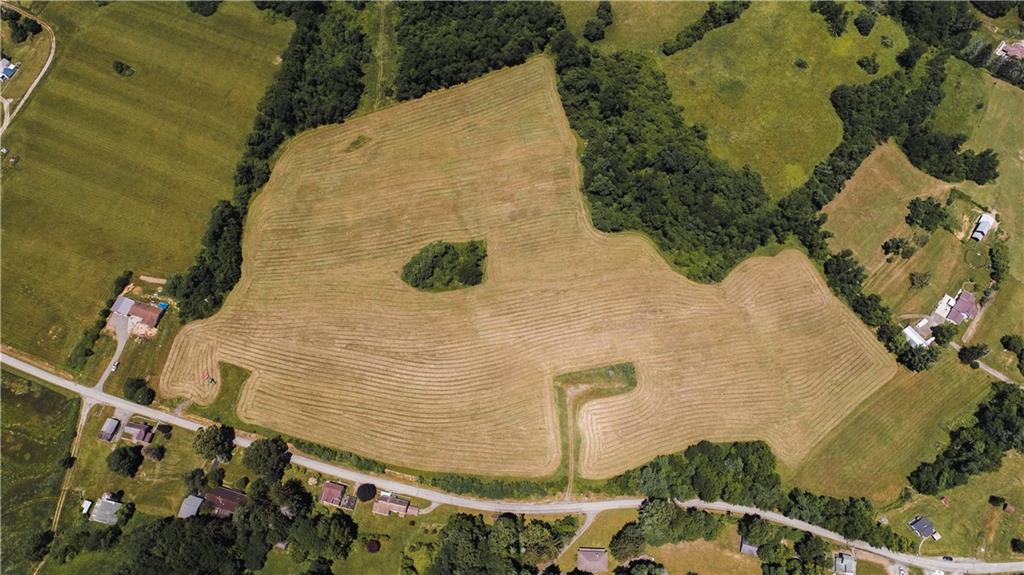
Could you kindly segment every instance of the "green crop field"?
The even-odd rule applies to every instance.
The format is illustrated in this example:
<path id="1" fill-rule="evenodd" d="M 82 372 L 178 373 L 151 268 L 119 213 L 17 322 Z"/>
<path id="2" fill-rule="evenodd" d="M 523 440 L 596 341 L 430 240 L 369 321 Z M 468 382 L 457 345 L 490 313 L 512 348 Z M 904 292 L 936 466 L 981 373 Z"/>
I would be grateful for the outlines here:
<path id="1" fill-rule="evenodd" d="M 56 363 L 61 362 L 108 297 L 113 280 L 124 268 L 164 276 L 186 268 L 194 256 L 213 203 L 232 194 L 232 174 L 260 98 L 275 69 L 275 61 L 294 27 L 287 21 L 272 23 L 249 3 L 224 3 L 212 17 L 197 16 L 180 3 L 113 3 L 103 6 L 84 3 L 46 3 L 39 13 L 56 29 L 58 53 L 49 73 L 4 136 L 4 143 L 22 162 L 4 172 L 2 271 L 5 283 L 2 298 L 3 342 Z M 125 61 L 136 70 L 130 78 L 117 75 L 112 67 L 115 60 Z"/>
<path id="2" fill-rule="evenodd" d="M 613 24 L 607 28 L 605 38 L 594 44 L 601 49 L 609 51 L 622 50 L 646 51 L 660 54 L 661 43 L 674 38 L 678 32 L 699 19 L 706 9 L 708 3 L 700 1 L 667 2 L 612 1 Z M 585 22 L 595 16 L 597 1 L 565 1 L 560 4 L 570 30 L 580 38 Z"/>
<path id="3" fill-rule="evenodd" d="M 58 462 L 64 457 L 74 436 L 79 401 L 3 370 L 0 422 L 2 420 L 2 448 L 0 452 L 0 472 L 2 476 L 2 514 L 0 518 L 4 526 L 0 540 L 0 554 L 3 558 L 2 574 L 26 574 L 30 561 L 22 554 L 34 536 L 50 527 L 64 473 Z"/>
<path id="4" fill-rule="evenodd" d="M 948 350 L 930 370 L 917 374 L 903 370 L 865 401 L 821 442 L 798 468 L 785 470 L 784 477 L 789 483 L 818 492 L 838 496 L 865 496 L 879 504 L 893 502 L 907 483 L 905 478 L 921 461 L 931 460 L 948 441 L 948 431 L 970 417 L 976 406 L 989 392 L 991 379 L 959 363 L 952 351 Z"/>
<path id="5" fill-rule="evenodd" d="M 941 493 L 950 500 L 947 508 L 937 497 L 918 495 L 905 505 L 886 514 L 894 525 L 904 525 L 916 515 L 928 516 L 942 536 L 940 541 L 926 540 L 920 552 L 930 555 L 942 555 L 973 556 L 988 561 L 1020 560 L 1020 555 L 1013 554 L 1010 548 L 1010 539 L 1024 537 L 1024 513 L 1019 512 L 1024 506 L 1024 455 L 1011 451 L 1004 460 L 1000 470 L 972 477 L 967 484 Z M 989 504 L 988 500 L 991 495 L 999 495 L 1017 508 L 1016 512 L 1009 514 Z"/>
<path id="6" fill-rule="evenodd" d="M 710 147 L 715 154 L 736 166 L 747 164 L 762 175 L 769 194 L 779 198 L 806 180 L 815 164 L 824 159 L 841 140 L 843 127 L 828 98 L 837 85 L 864 83 L 896 70 L 895 56 L 908 42 L 898 25 L 886 17 L 879 18 L 869 37 L 861 37 L 851 24 L 840 38 L 830 37 L 822 16 L 810 12 L 806 3 L 786 2 L 754 3 L 737 21 L 708 33 L 699 43 L 662 61 L 669 84 L 688 121 L 702 123 L 708 128 Z M 860 57 L 876 53 L 881 70 L 871 77 L 855 63 Z M 888 49 L 881 45 L 882 36 L 893 38 L 894 46 Z M 809 65 L 803 70 L 793 64 L 799 57 Z M 850 2 L 846 5 L 854 10 L 859 9 Z"/>

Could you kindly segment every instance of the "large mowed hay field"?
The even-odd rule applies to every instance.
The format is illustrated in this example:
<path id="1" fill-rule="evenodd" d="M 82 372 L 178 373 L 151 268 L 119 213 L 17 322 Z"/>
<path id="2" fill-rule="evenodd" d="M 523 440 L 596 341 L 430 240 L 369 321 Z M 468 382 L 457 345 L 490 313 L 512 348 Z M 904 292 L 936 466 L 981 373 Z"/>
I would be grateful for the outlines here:
<path id="1" fill-rule="evenodd" d="M 830 94 L 838 85 L 865 83 L 896 70 L 895 56 L 908 44 L 900 27 L 888 17 L 879 17 L 869 37 L 862 37 L 850 23 L 841 38 L 830 36 L 823 17 L 810 11 L 808 2 L 754 2 L 737 21 L 710 32 L 690 48 L 660 60 L 676 101 L 683 106 L 688 121 L 702 123 L 708 128 L 708 142 L 713 152 L 736 167 L 748 164 L 763 177 L 767 192 L 778 199 L 806 181 L 815 165 L 826 158 L 842 139 L 842 125 L 831 104 Z M 871 77 L 856 64 L 858 59 L 875 53 L 881 70 Z M 881 43 L 883 35 L 893 39 L 893 48 L 885 48 Z M 808 67 L 802 70 L 794 64 L 797 59 L 803 59 Z M 856 12 L 857 7 L 847 2 L 846 7 Z"/>
<path id="2" fill-rule="evenodd" d="M 217 316 L 186 326 L 175 342 L 161 380 L 161 392 L 210 404 L 219 391 L 204 380 L 223 361 L 252 371 L 237 406 L 242 419 L 290 434 L 400 465 L 419 469 L 538 476 L 555 472 L 562 458 L 553 380 L 555 375 L 626 362 L 636 365 L 638 385 L 628 393 L 589 402 L 579 410 L 581 476 L 601 479 L 701 439 L 766 438 L 782 460 L 797 464 L 831 428 L 897 372 L 896 364 L 859 320 L 831 294 L 812 264 L 796 250 L 744 262 L 721 285 L 698 285 L 673 272 L 648 241 L 638 235 L 602 235 L 592 227 L 580 188 L 576 144 L 558 97 L 553 66 L 544 58 L 345 123 L 305 133 L 290 143 L 248 215 L 242 279 Z M 443 294 L 420 292 L 400 280 L 401 266 L 425 244 L 437 240 L 486 240 L 488 255 L 484 284 Z"/>
<path id="3" fill-rule="evenodd" d="M 225 3 L 208 19 L 192 13 L 181 3 L 117 2 L 102 6 L 91 3 L 47 3 L 39 13 L 56 29 L 58 53 L 47 75 L 4 137 L 4 145 L 21 158 L 19 165 L 4 171 L 2 216 L 3 342 L 56 363 L 62 361 L 109 296 L 113 280 L 126 268 L 162 276 L 185 269 L 198 250 L 203 229 L 215 200 L 232 196 L 232 173 L 260 98 L 275 71 L 275 58 L 286 45 L 293 25 L 285 20 L 271 25 L 252 4 Z M 126 61 L 136 72 L 130 77 L 120 77 L 113 69 L 114 60 Z"/>

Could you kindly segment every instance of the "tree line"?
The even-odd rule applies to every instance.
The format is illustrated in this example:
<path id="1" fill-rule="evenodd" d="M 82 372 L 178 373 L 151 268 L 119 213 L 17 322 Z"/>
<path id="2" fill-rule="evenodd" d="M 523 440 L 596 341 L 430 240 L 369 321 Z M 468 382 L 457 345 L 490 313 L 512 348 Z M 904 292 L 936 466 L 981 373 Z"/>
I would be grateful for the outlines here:
<path id="1" fill-rule="evenodd" d="M 243 224 L 252 195 L 270 179 L 270 159 L 286 138 L 302 130 L 322 125 L 340 122 L 355 110 L 364 88 L 362 67 L 368 58 L 369 49 L 353 6 L 343 3 L 258 1 L 256 7 L 292 18 L 296 26 L 273 80 L 259 103 L 252 129 L 246 139 L 245 150 L 234 172 L 234 200 L 220 202 L 214 207 L 195 262 L 186 272 L 169 278 L 167 290 L 177 300 L 182 321 L 208 317 L 216 311 L 241 276 Z"/>
<path id="2" fill-rule="evenodd" d="M 863 540 L 873 545 L 899 551 L 911 550 L 911 541 L 876 520 L 873 506 L 864 497 L 842 499 L 818 495 L 796 488 L 786 492 L 777 473 L 775 459 L 769 447 L 761 441 L 718 444 L 702 441 L 678 453 L 660 456 L 642 466 L 628 471 L 609 480 L 608 491 L 615 494 L 633 494 L 656 498 L 685 500 L 696 496 L 705 501 L 720 501 L 778 511 L 789 517 L 802 520 L 832 530 L 850 538 Z"/>
<path id="3" fill-rule="evenodd" d="M 10 28 L 10 38 L 15 44 L 20 43 L 30 38 L 36 34 L 42 32 L 43 28 L 38 21 L 30 17 L 23 17 L 21 13 L 14 10 L 2 10 L 0 13 L 0 20 L 7 22 Z"/>
<path id="4" fill-rule="evenodd" d="M 972 475 L 998 470 L 1006 452 L 1012 449 L 1024 454 L 1024 388 L 1011 384 L 996 381 L 987 399 L 980 404 L 975 413 L 975 422 L 950 431 L 950 442 L 934 461 L 922 463 L 907 477 L 913 487 L 921 493 L 933 495 L 950 488 L 965 484 Z"/>
<path id="5" fill-rule="evenodd" d="M 669 56 L 679 51 L 687 49 L 700 40 L 709 32 L 715 29 L 726 25 L 738 19 L 742 13 L 750 6 L 750 2 L 745 0 L 727 0 L 723 2 L 710 2 L 706 10 L 700 19 L 679 32 L 672 41 L 667 41 L 662 44 L 661 50 L 664 55 Z"/>

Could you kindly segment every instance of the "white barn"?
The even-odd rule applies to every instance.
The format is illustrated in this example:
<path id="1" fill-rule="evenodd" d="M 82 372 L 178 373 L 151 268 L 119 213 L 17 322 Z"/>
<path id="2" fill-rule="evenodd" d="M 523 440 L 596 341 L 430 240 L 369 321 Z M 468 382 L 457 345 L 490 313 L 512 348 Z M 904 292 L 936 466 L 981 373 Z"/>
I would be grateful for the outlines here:
<path id="1" fill-rule="evenodd" d="M 981 215 L 977 221 L 971 235 L 971 238 L 976 241 L 980 241 L 984 239 L 989 232 L 995 225 L 996 221 L 993 215 L 986 212 Z"/>

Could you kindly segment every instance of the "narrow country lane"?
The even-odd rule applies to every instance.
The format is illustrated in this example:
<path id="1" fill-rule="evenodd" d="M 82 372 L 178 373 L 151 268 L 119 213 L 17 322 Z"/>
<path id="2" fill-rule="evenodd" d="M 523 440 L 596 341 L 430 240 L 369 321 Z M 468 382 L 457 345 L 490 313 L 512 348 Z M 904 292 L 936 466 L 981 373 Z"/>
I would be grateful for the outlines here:
<path id="1" fill-rule="evenodd" d="M 523 502 L 478 499 L 450 494 L 340 467 L 299 454 L 293 454 L 291 464 L 355 483 L 373 483 L 380 489 L 427 500 L 437 504 L 446 504 L 467 509 L 486 512 L 528 514 L 596 514 L 605 510 L 637 508 L 641 503 L 643 498 L 623 498 L 575 501 Z M 989 563 L 970 558 L 957 558 L 953 563 L 937 557 L 909 555 L 873 547 L 864 542 L 849 540 L 839 534 L 805 522 L 790 518 L 776 512 L 722 502 L 710 502 L 694 499 L 676 502 L 682 506 L 735 514 L 757 514 L 774 523 L 810 532 L 828 540 L 912 566 L 951 573 L 968 573 L 987 574 L 1024 572 L 1024 561 L 1000 563 Z M 190 430 L 195 431 L 204 426 L 187 418 L 136 404 L 125 399 L 105 393 L 101 389 L 81 385 L 1 352 L 0 361 L 19 371 L 54 385 L 70 390 L 88 400 Z M 239 437 L 235 441 L 236 446 L 245 448 L 251 444 L 251 439 Z"/>

